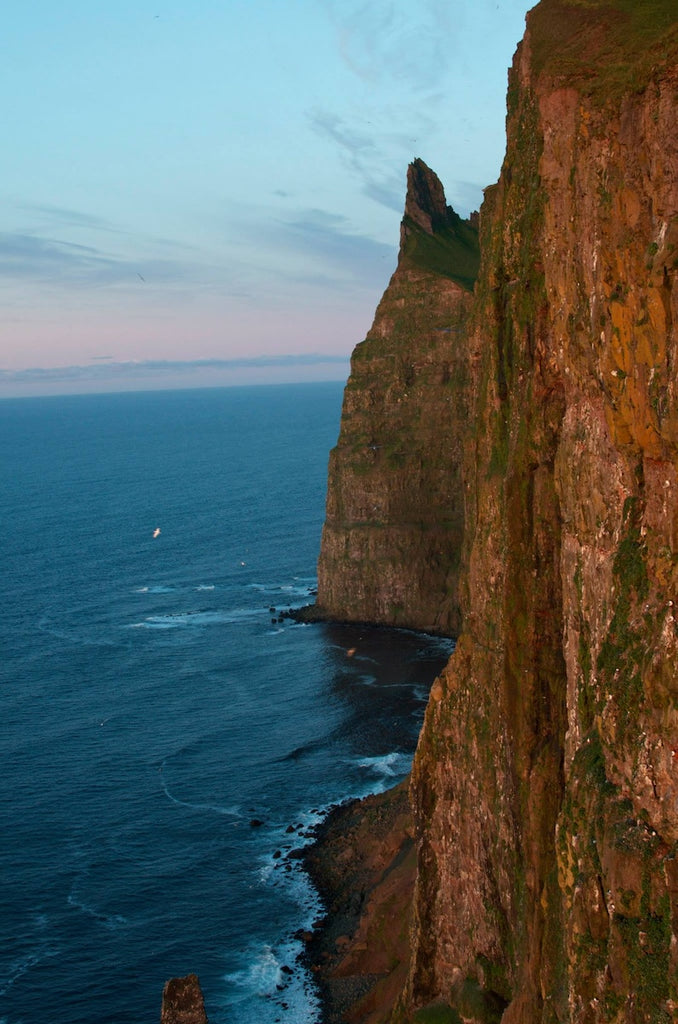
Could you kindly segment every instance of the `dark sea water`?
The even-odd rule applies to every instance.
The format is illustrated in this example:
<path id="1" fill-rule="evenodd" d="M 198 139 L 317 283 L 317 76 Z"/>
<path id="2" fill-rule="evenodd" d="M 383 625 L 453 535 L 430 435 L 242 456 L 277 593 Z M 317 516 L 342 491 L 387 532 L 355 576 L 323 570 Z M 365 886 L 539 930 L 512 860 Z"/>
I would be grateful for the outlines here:
<path id="1" fill-rule="evenodd" d="M 314 987 L 295 960 L 301 947 L 292 935 L 319 915 L 318 902 L 297 862 L 284 856 L 332 802 L 390 786 L 408 770 L 430 683 L 450 651 L 450 643 L 403 632 L 281 622 L 269 611 L 311 602 L 325 497 L 327 456 L 337 437 L 342 388 L 340 383 L 0 401 L 2 562 L 0 771 L 0 1023 L 77 1024 L 96 1021 L 141 1024 L 158 1020 L 164 980 L 193 970 L 200 976 L 211 1024 L 298 1023 L 318 1020 Z"/>

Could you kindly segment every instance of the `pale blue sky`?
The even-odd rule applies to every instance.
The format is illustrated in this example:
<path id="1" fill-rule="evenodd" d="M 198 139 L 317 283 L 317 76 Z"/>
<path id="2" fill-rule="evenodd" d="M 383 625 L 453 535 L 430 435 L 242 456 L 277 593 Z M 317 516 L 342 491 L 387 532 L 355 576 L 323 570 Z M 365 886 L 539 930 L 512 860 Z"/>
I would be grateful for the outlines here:
<path id="1" fill-rule="evenodd" d="M 5 148 L 0 196 L 0 395 L 345 376 L 349 351 L 363 338 L 395 263 L 408 162 L 419 155 L 439 174 L 450 202 L 463 216 L 479 206 L 483 188 L 497 179 L 503 155 L 506 76 L 530 4 L 520 0 L 198 0 L 190 4 L 176 0 L 23 0 L 4 11 L 0 63 Z"/>

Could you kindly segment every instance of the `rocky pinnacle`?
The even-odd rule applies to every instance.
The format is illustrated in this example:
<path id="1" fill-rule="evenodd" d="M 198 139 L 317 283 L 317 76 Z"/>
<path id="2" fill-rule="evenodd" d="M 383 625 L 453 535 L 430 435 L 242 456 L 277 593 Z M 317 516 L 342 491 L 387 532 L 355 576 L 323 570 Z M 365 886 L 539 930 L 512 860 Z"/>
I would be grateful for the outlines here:
<path id="1" fill-rule="evenodd" d="M 408 168 L 407 177 L 407 192 L 405 206 L 405 214 L 401 229 L 401 245 L 407 234 L 407 224 L 408 218 L 428 234 L 432 235 L 437 230 L 449 224 L 451 212 L 447 205 L 443 187 L 438 177 L 421 159 L 417 158 Z"/>

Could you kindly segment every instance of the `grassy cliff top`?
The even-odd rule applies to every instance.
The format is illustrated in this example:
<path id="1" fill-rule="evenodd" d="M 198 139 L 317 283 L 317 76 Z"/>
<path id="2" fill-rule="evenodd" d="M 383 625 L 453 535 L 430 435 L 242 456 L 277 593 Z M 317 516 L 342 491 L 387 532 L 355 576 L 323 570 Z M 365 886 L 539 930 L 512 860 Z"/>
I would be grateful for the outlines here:
<path id="1" fill-rule="evenodd" d="M 529 14 L 527 20 L 533 67 L 537 71 L 574 85 L 601 106 L 626 94 L 642 91 L 657 70 L 668 66 L 678 60 L 678 0 L 542 0 Z"/>
<path id="2" fill-rule="evenodd" d="M 435 230 L 432 234 L 426 232 L 407 215 L 404 219 L 405 238 L 402 248 L 401 255 L 409 262 L 422 269 L 450 278 L 467 290 L 472 292 L 478 273 L 480 258 L 478 231 L 469 221 L 464 220 L 448 207 L 448 225 Z"/>

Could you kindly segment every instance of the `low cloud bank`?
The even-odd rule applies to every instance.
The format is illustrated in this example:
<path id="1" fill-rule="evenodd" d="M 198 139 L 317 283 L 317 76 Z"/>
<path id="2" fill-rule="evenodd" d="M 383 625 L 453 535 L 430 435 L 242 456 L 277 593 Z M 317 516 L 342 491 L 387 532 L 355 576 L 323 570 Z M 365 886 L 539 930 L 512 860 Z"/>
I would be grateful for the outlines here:
<path id="1" fill-rule="evenodd" d="M 135 377 L 146 373 L 170 372 L 212 369 L 227 370 L 231 369 L 296 367 L 315 366 L 323 364 L 346 364 L 346 355 L 301 354 L 297 355 L 201 359 L 188 361 L 174 360 L 150 360 L 114 362 L 96 362 L 92 364 L 42 368 L 36 367 L 22 369 L 0 370 L 0 384 L 26 382 L 94 381 L 130 376 Z"/>
<path id="2" fill-rule="evenodd" d="M 349 369 L 348 356 L 314 354 L 296 355 L 179 360 L 108 361 L 105 356 L 91 364 L 59 367 L 34 367 L 22 369 L 0 369 L 0 398 L 38 397 L 44 395 L 100 393 L 116 391 L 147 390 L 304 382 L 327 380 L 345 380 Z"/>

